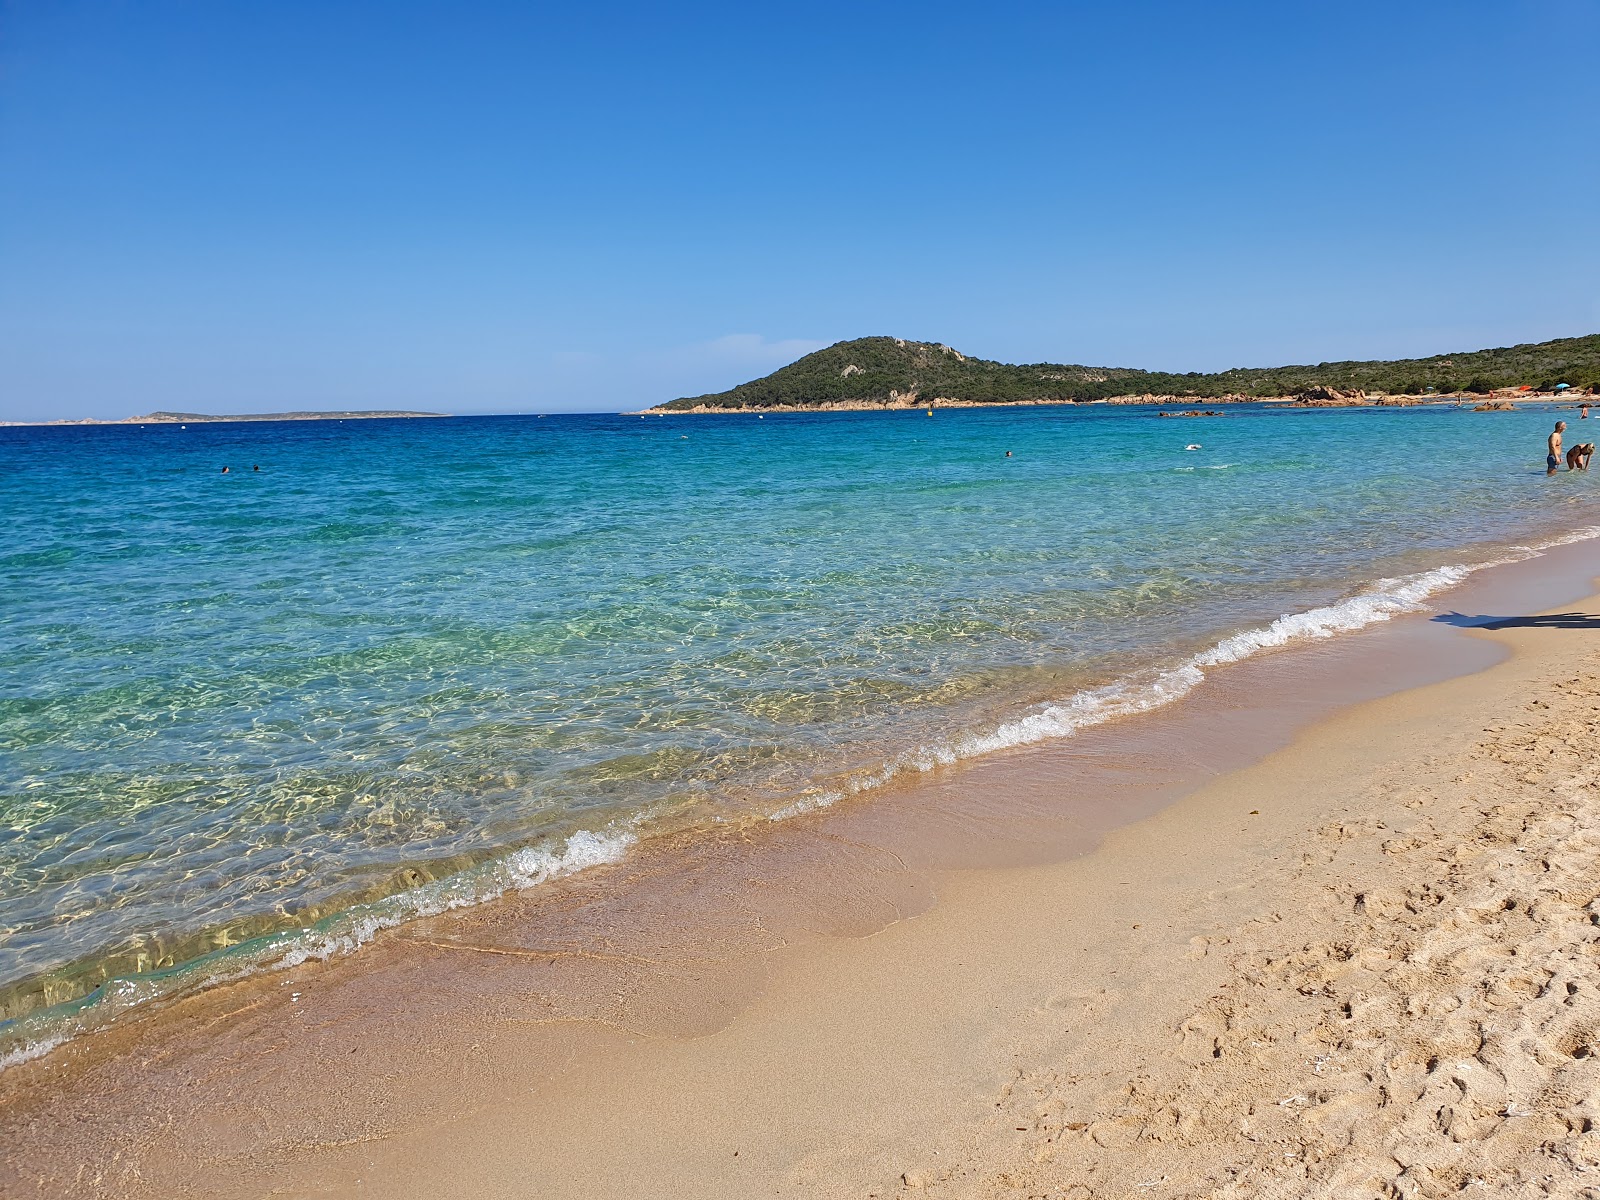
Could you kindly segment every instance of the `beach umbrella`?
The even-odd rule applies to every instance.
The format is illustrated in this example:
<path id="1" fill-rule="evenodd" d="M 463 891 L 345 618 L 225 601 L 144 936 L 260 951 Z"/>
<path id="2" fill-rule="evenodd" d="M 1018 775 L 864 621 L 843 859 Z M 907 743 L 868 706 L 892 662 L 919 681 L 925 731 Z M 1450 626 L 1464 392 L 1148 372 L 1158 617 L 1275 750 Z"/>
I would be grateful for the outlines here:
<path id="1" fill-rule="evenodd" d="M 1555 386 L 1554 390 L 1557 391 L 1568 390 L 1572 386 L 1565 383 L 1560 383 Z"/>

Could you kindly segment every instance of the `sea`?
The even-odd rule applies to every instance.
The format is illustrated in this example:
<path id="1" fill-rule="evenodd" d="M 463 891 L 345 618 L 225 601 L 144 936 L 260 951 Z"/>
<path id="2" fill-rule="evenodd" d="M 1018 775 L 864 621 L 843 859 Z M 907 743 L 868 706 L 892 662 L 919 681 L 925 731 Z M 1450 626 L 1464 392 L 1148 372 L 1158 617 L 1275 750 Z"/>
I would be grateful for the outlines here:
<path id="1" fill-rule="evenodd" d="M 0 428 L 0 1062 L 18 1062 L 151 1001 L 212 981 L 357 951 L 381 929 L 621 859 L 651 837 L 795 818 L 828 805 L 866 803 L 885 782 L 1144 713 L 1190 693 L 1230 662 L 1448 603 L 1448 589 L 1478 568 L 1597 533 L 1599 476 L 1543 470 L 1553 405 L 1486 414 L 1446 404 L 1405 409 L 1226 405 L 1221 416 L 1172 420 L 1150 407 L 1101 405 L 718 416 L 570 415 Z"/>

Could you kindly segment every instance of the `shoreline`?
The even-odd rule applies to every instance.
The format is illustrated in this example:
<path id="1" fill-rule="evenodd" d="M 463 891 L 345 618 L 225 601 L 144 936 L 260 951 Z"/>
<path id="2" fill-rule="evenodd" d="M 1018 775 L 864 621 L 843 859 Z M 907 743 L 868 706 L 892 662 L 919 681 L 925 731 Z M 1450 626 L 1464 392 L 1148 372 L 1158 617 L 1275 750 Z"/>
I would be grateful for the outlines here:
<path id="1" fill-rule="evenodd" d="M 454 414 L 407 411 L 304 411 L 264 414 L 221 415 L 161 412 L 118 419 L 81 418 L 31 422 L 21 421 L 0 421 L 0 428 L 21 428 L 195 424 L 262 423 L 293 421 L 376 419 L 443 418 Z"/>
<path id="2" fill-rule="evenodd" d="M 1322 409 L 1364 407 L 1393 408 L 1435 406 L 1454 407 L 1489 403 L 1534 404 L 1580 407 L 1586 397 L 1577 394 L 1570 399 L 1557 393 L 1429 394 L 1376 394 L 1345 397 L 1261 396 L 1234 395 L 1210 396 L 1138 394 L 1086 401 L 1048 399 L 988 402 L 946 398 L 830 401 L 807 405 L 755 405 L 734 407 L 699 405 L 674 409 L 664 405 L 618 414 L 625 416 L 647 416 L 771 414 L 914 411 L 924 409 L 1128 406 L 1191 408 L 1212 405 L 1266 404 L 1281 407 Z"/>
<path id="3" fill-rule="evenodd" d="M 1211 396 L 1133 394 L 1088 401 L 1044 399 L 1011 401 L 975 401 L 950 398 L 831 401 L 808 405 L 772 405 L 732 407 L 698 405 L 686 408 L 672 408 L 662 405 L 618 412 L 616 416 L 735 415 L 752 413 L 757 415 L 841 412 L 895 412 L 934 409 L 1131 406 L 1191 409 L 1197 406 L 1258 404 L 1311 409 L 1364 407 L 1395 408 L 1436 406 L 1461 407 L 1467 404 L 1544 405 L 1577 409 L 1588 397 L 1581 394 L 1531 393 L 1455 394 L 1373 394 L 1356 397 L 1311 398 L 1294 395 L 1268 396 L 1227 395 Z M 326 420 L 447 419 L 459 414 L 409 411 L 310 411 L 266 414 L 213 415 L 209 414 L 159 413 L 115 419 L 86 418 L 43 421 L 0 421 L 0 428 L 37 428 L 294 422 Z M 477 415 L 537 417 L 585 414 L 518 413 Z M 1199 412 L 1173 412 L 1166 416 L 1201 416 L 1222 415 Z"/>
<path id="4" fill-rule="evenodd" d="M 717 831 L 702 824 L 647 824 L 648 811 L 631 823 L 569 829 L 525 846 L 497 851 L 464 868 L 428 878 L 428 882 L 324 907 L 323 913 L 277 922 L 215 948 L 214 931 L 196 931 L 187 940 L 201 952 L 134 973 L 118 973 L 116 959 L 84 960 L 59 973 L 17 980 L 3 992 L 9 1005 L 35 994 L 48 1002 L 13 1010 L 0 1025 L 0 1071 L 45 1055 L 74 1039 L 91 1036 L 118 1021 L 144 1019 L 147 1011 L 218 984 L 356 953 L 390 930 L 549 885 L 572 874 L 618 863 L 632 854 L 660 854 Z M 1290 612 L 1274 621 L 1229 632 L 1177 660 L 1082 683 L 1067 695 L 1011 706 L 988 723 L 910 747 L 869 770 L 838 776 L 818 792 L 815 786 L 774 810 L 751 809 L 740 817 L 745 823 L 789 820 L 845 803 L 862 802 L 996 755 L 1070 743 L 1089 730 L 1130 717 L 1149 718 L 1208 683 L 1208 676 L 1265 653 L 1299 650 L 1317 639 L 1348 636 L 1425 607 L 1433 594 L 1460 586 L 1465 579 L 1600 536 L 1600 529 L 1582 528 L 1531 546 L 1502 547 L 1493 557 L 1368 582 L 1327 605 Z M 65 991 L 65 984 L 91 982 L 91 990 Z"/>
<path id="5" fill-rule="evenodd" d="M 1388 684 L 1350 676 L 1348 659 L 1379 655 L 1413 682 L 1451 673 L 1469 646 L 1486 651 L 1487 638 L 1410 620 L 1361 632 L 1335 646 L 1304 646 L 1230 667 L 1202 703 L 1180 701 L 1171 717 L 1099 727 L 1065 744 L 1008 752 L 888 790 L 883 797 L 765 830 L 741 831 L 704 857 L 693 874 L 704 888 L 741 874 L 761 893 L 718 911 L 648 860 L 587 873 L 544 895 L 518 897 L 395 933 L 363 956 L 224 985 L 0 1075 L 0 1122 L 28 1133 L 7 1168 L 23 1178 L 61 1178 L 46 1113 L 81 1110 L 69 1128 L 137 1173 L 101 1194 L 133 1194 L 159 1177 L 222 1194 L 258 1194 L 250 1180 L 361 1166 L 336 1146 L 379 1145 L 395 1153 L 427 1144 L 421 1125 L 437 1125 L 437 1110 L 369 1093 L 373 1081 L 403 1072 L 409 1097 L 446 1098 L 459 1119 L 509 1105 L 530 1079 L 551 1081 L 537 1101 L 562 1112 L 595 1088 L 592 1072 L 627 1059 L 636 1043 L 691 1055 L 701 1040 L 722 1038 L 803 985 L 793 979 L 866 945 L 973 912 L 962 889 L 974 878 L 990 887 L 1020 871 L 1079 872 L 1183 795 L 1172 812 L 1194 804 L 1195 789 L 1222 770 L 1236 771 L 1339 705 L 1388 691 Z M 169 1123 L 181 1111 L 226 1129 L 240 1160 L 199 1162 Z M 1582 543 L 1545 555 L 1517 587 L 1570 592 L 1573 572 L 1590 575 Z M 672 895 L 689 902 L 681 917 L 720 928 L 719 958 L 691 936 L 661 937 L 659 901 Z M 1114 804 L 1062 804 L 1061 789 L 1110 764 Z M 597 940 L 580 940 L 624 871 L 639 890 L 636 906 L 615 908 Z M 135 1097 L 116 1065 L 128 1052 L 169 1066 L 142 1078 Z M 296 1095 L 296 1112 L 238 1123 L 286 1086 Z M 144 1145 L 127 1105 L 167 1118 L 169 1133 Z M 1287 709 L 1269 734 L 1252 727 L 1274 695 Z M 371 1060 L 374 1052 L 396 1053 L 396 1038 L 424 1040 L 402 1063 Z M 927 961 L 942 972 L 969 949 L 958 941 Z M 817 904 L 806 888 L 844 882 L 848 893 Z M 894 973 L 874 984 L 879 1001 L 910 984 Z M 656 914 L 652 938 L 627 940 L 642 914 Z M 686 1194 L 722 1194 L 706 1178 L 683 1179 Z M 1496 580 L 1484 578 L 1457 591 L 1495 597 Z M 199 1096 L 180 1086 L 174 1074 L 208 1080 Z M 574 961 L 585 967 L 576 981 L 555 978 Z M 647 952 L 661 961 L 641 973 L 636 961 Z M 267 1046 L 275 1066 L 251 1065 Z M 525 1150 L 547 1156 L 562 1149 L 541 1144 Z M 417 994 L 423 980 L 443 994 Z M 1306 696 L 1309 678 L 1323 695 Z"/>

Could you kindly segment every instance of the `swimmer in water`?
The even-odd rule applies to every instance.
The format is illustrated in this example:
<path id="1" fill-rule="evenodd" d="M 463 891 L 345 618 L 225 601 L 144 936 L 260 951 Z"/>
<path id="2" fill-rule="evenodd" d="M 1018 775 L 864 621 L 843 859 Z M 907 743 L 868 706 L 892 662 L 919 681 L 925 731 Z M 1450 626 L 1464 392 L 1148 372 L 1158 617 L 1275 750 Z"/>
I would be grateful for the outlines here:
<path id="1" fill-rule="evenodd" d="M 1566 423 L 1562 421 L 1557 421 L 1547 441 L 1547 477 L 1555 474 L 1561 462 L 1562 454 L 1562 434 L 1566 428 Z"/>
<path id="2" fill-rule="evenodd" d="M 1013 457 L 1012 452 L 1009 450 L 1005 452 L 1005 458 L 1009 458 Z"/>
<path id="3" fill-rule="evenodd" d="M 228 466 L 224 466 L 221 471 L 221 473 L 229 473 L 230 469 Z"/>
<path id="4" fill-rule="evenodd" d="M 1590 442 L 1577 444 L 1568 450 L 1565 457 L 1567 469 L 1571 471 L 1575 470 L 1586 471 L 1595 449 L 1595 444 Z"/>

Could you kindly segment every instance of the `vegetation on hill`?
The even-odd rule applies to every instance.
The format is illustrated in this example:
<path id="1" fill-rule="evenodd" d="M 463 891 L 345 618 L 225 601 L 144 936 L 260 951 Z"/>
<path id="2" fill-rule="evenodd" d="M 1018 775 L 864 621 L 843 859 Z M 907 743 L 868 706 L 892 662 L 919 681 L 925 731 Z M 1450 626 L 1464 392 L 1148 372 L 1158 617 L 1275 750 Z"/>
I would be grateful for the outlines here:
<path id="1" fill-rule="evenodd" d="M 1410 360 L 1339 362 L 1269 368 L 1240 368 L 1214 373 L 1174 373 L 1054 364 L 1011 365 L 965 356 L 945 345 L 874 336 L 841 342 L 806 356 L 771 374 L 720 393 L 681 398 L 657 407 L 668 411 L 697 408 L 814 407 L 844 403 L 906 403 L 948 400 L 988 403 L 1035 401 L 1085 401 L 1140 394 L 1187 397 L 1286 396 L 1317 388 L 1417 395 L 1426 391 L 1486 393 L 1496 388 L 1530 385 L 1544 391 L 1564 382 L 1575 388 L 1600 388 L 1600 336 L 1596 335 Z"/>

